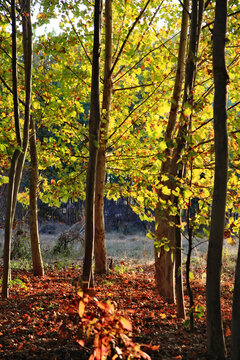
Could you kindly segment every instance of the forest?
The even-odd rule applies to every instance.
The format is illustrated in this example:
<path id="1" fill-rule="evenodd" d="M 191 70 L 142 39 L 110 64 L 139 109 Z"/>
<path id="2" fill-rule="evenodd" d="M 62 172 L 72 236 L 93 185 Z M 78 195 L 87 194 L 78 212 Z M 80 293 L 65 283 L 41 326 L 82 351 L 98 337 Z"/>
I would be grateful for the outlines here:
<path id="1" fill-rule="evenodd" d="M 238 0 L 94 0 L 0 0 L 0 7 L 0 244 L 0 359 L 114 359 L 185 359 L 240 360 L 240 197 L 240 101 L 239 97 L 240 49 L 240 6 Z M 51 235 L 55 246 L 49 250 L 45 247 L 43 231 Z M 109 248 L 114 244 L 120 247 L 115 253 Z M 54 231 L 57 226 L 63 230 L 57 236 Z M 148 248 L 152 255 L 147 262 Z"/>

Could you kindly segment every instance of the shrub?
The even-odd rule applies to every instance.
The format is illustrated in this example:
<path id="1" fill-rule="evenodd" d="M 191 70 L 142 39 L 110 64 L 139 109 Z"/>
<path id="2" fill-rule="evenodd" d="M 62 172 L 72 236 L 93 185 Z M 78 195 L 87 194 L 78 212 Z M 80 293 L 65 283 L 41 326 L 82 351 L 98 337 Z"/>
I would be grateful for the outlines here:
<path id="1" fill-rule="evenodd" d="M 80 328 L 81 338 L 77 342 L 82 346 L 93 346 L 93 352 L 88 360 L 105 360 L 110 358 L 114 360 L 119 359 L 151 359 L 148 354 L 141 350 L 141 345 L 134 343 L 131 338 L 132 334 L 132 325 L 130 321 L 124 317 L 122 313 L 115 308 L 114 304 L 109 301 L 105 303 L 99 301 L 95 298 L 91 298 L 80 291 L 78 293 L 80 297 L 78 313 L 80 317 Z"/>
<path id="2" fill-rule="evenodd" d="M 23 258 L 29 260 L 31 259 L 31 250 L 30 235 L 24 230 L 20 228 L 15 231 L 15 233 L 13 239 L 12 249 L 11 256 L 12 259 L 21 259 Z"/>

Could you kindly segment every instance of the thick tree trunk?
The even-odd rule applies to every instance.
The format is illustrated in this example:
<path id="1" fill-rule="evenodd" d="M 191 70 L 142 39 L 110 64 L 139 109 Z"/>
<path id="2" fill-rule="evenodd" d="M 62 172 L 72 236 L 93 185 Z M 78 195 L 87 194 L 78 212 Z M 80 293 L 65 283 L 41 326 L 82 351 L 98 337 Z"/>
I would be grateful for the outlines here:
<path id="1" fill-rule="evenodd" d="M 193 0 L 192 5 L 191 24 L 189 45 L 188 52 L 185 75 L 185 82 L 183 98 L 183 107 L 186 102 L 191 103 L 195 81 L 197 65 L 197 59 L 200 37 L 203 8 L 203 0 Z M 170 189 L 174 189 L 175 185 L 175 179 L 181 167 L 180 160 L 182 151 L 186 145 L 185 136 L 187 133 L 189 127 L 189 123 L 182 114 L 180 117 L 180 122 L 176 142 L 176 146 L 172 151 L 172 158 L 163 164 L 161 174 L 166 174 L 169 179 L 162 184 L 166 186 Z M 164 254 L 164 249 L 162 246 L 160 257 L 158 257 L 159 264 L 156 264 L 156 253 L 155 256 L 156 278 L 159 289 L 159 293 L 166 298 L 167 301 L 172 302 L 175 300 L 174 284 L 172 277 L 174 273 L 173 269 L 174 265 L 172 259 L 175 256 L 169 256 L 169 254 Z M 157 224 L 157 240 L 161 242 L 161 236 L 166 237 L 169 232 L 169 220 L 168 209 L 161 211 L 161 199 L 167 203 L 173 203 L 173 196 L 171 195 L 162 197 L 160 188 L 159 195 L 160 200 L 157 206 L 156 218 Z M 174 239 L 168 238 L 169 246 L 175 248 Z M 159 274 L 156 274 L 158 270 L 163 271 Z M 165 143 L 169 143 L 167 139 Z"/>
<path id="2" fill-rule="evenodd" d="M 232 360 L 236 360 L 240 359 L 240 325 L 239 327 L 240 321 L 240 238 L 239 240 L 238 251 L 237 262 L 235 272 L 235 280 L 233 297 L 232 314 L 232 327 L 231 336 L 232 334 L 231 341 L 231 351 L 232 349 L 231 358 Z"/>
<path id="3" fill-rule="evenodd" d="M 167 302 L 171 303 L 175 303 L 175 284 L 174 271 L 175 267 L 174 258 L 172 255 L 175 244 L 173 236 L 169 239 L 169 235 L 170 228 L 169 223 L 170 219 L 168 215 L 168 210 L 162 210 L 157 207 L 156 216 L 156 221 L 158 224 L 156 231 L 156 238 L 159 243 L 161 242 L 162 244 L 160 248 L 155 247 L 155 278 L 158 291 L 160 295 L 164 297 Z M 165 240 L 168 251 L 164 248 L 164 244 Z"/>
<path id="4" fill-rule="evenodd" d="M 30 180 L 30 229 L 31 247 L 32 255 L 33 271 L 34 275 L 39 276 L 44 276 L 44 270 L 41 253 L 39 237 L 38 226 L 38 211 L 37 202 L 38 194 L 37 196 L 38 188 L 38 158 L 36 142 L 36 135 L 35 124 L 31 115 L 30 122 L 30 126 L 31 132 L 29 140 L 30 148 L 31 165 Z"/>
<path id="5" fill-rule="evenodd" d="M 104 197 L 105 187 L 106 165 L 106 161 L 105 150 L 100 144 L 100 148 L 98 152 L 97 169 L 96 185 L 95 212 L 95 241 L 94 246 L 95 268 L 95 273 L 100 274 L 105 274 L 107 270 L 106 252 L 105 239 L 105 233 L 104 210 Z"/>
<path id="6" fill-rule="evenodd" d="M 182 22 L 178 58 L 177 70 L 169 117 L 168 123 L 165 135 L 165 140 L 168 147 L 167 148 L 164 154 L 165 160 L 163 161 L 160 174 L 169 174 L 170 159 L 171 145 L 171 141 L 175 127 L 181 94 L 183 79 L 184 79 L 185 63 L 186 50 L 188 27 L 188 20 L 189 0 L 185 0 L 183 3 Z M 170 251 L 166 252 L 162 246 L 160 249 L 155 248 L 155 278 L 159 294 L 163 296 L 168 302 L 175 302 L 174 279 L 174 264 L 172 260 L 171 252 L 175 246 L 175 242 L 173 238 L 169 243 Z M 171 196 L 166 196 L 159 191 L 158 195 L 159 197 L 159 201 L 156 208 L 156 241 L 161 244 L 163 238 L 168 239 L 169 225 L 169 209 L 162 209 L 162 201 L 166 201 L 170 200 Z M 164 185 L 168 187 L 173 187 L 169 179 Z"/>
<path id="7" fill-rule="evenodd" d="M 214 100 L 214 126 L 215 148 L 215 171 L 211 223 L 208 252 L 207 265 L 207 285 L 206 289 L 207 295 L 207 327 L 208 355 L 209 359 L 226 359 L 226 349 L 224 339 L 221 314 L 220 287 L 220 283 L 222 260 L 222 251 L 224 235 L 226 198 L 228 165 L 228 146 L 227 123 L 227 113 L 226 109 L 227 101 L 227 93 L 228 75 L 225 62 L 225 42 L 227 19 L 227 0 L 216 1 L 215 12 L 215 18 L 213 34 L 213 69 L 215 89 Z"/>
<path id="8" fill-rule="evenodd" d="M 104 83 L 102 107 L 100 135 L 100 145 L 98 153 L 97 164 L 95 211 L 95 242 L 94 246 L 95 264 L 95 273 L 102 274 L 106 273 L 107 265 L 106 256 L 105 235 L 104 212 L 104 194 L 105 188 L 106 166 L 106 151 L 111 108 L 112 88 L 112 75 L 111 71 L 112 67 L 112 0 L 106 0 L 105 5 L 105 52 L 104 75 Z"/>
<path id="9" fill-rule="evenodd" d="M 83 284 L 83 288 L 89 288 L 91 281 L 93 286 L 92 267 L 94 242 L 95 210 L 95 195 L 96 173 L 97 157 L 99 144 L 100 114 L 100 101 L 99 82 L 100 78 L 99 74 L 100 58 L 100 37 L 102 4 L 101 0 L 95 0 L 94 17 L 94 38 L 93 51 L 92 74 L 91 97 L 90 113 L 89 132 L 89 159 L 86 183 L 86 204 L 85 243 L 85 251 L 82 276 Z"/>
<path id="10" fill-rule="evenodd" d="M 23 134 L 23 142 L 21 138 L 19 116 L 18 96 L 17 75 L 17 46 L 16 7 L 15 0 L 11 0 L 11 7 L 12 31 L 12 64 L 13 86 L 14 115 L 15 119 L 15 129 L 18 146 L 22 147 L 21 151 L 17 150 L 15 151 L 12 159 L 9 180 L 6 214 L 5 225 L 4 256 L 3 283 L 2 290 L 2 297 L 9 297 L 10 260 L 11 246 L 11 238 L 13 222 L 17 200 L 17 195 L 21 179 L 27 151 L 29 139 L 30 110 L 31 104 L 32 78 L 32 37 L 31 14 L 31 1 L 29 0 L 25 1 L 22 5 L 21 11 L 22 17 L 23 39 L 24 62 L 25 72 L 25 110 Z"/>

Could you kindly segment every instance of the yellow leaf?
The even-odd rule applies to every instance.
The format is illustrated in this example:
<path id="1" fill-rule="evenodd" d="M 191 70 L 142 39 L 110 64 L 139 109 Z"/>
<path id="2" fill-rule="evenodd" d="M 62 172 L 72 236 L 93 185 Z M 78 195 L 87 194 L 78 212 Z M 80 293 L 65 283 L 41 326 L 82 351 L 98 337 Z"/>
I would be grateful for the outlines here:
<path id="1" fill-rule="evenodd" d="M 169 179 L 168 176 L 164 175 L 161 176 L 162 181 L 167 181 Z"/>
<path id="2" fill-rule="evenodd" d="M 81 300 L 79 303 L 79 308 L 78 313 L 79 311 L 79 316 L 82 317 L 84 313 L 85 309 L 85 305 L 83 301 Z"/>
<path id="3" fill-rule="evenodd" d="M 33 108 L 36 109 L 40 109 L 41 107 L 38 101 L 33 101 L 32 104 Z"/>
<path id="4" fill-rule="evenodd" d="M 171 190 L 166 186 L 163 186 L 162 189 L 162 193 L 165 195 L 170 195 L 171 194 Z"/>
<path id="5" fill-rule="evenodd" d="M 132 326 L 131 322 L 127 319 L 123 317 L 120 318 L 120 323 L 122 324 L 123 328 L 127 330 L 132 331 Z"/>
<path id="6" fill-rule="evenodd" d="M 165 141 L 161 141 L 158 146 L 159 150 L 160 151 L 164 151 L 167 147 L 167 146 Z"/>
<path id="7" fill-rule="evenodd" d="M 232 247 L 233 246 L 237 243 L 235 241 L 232 237 L 228 237 L 227 239 L 228 245 L 229 243 Z"/>
<path id="8" fill-rule="evenodd" d="M 83 295 L 83 292 L 80 288 L 77 293 L 78 293 L 78 294 L 82 299 Z"/>

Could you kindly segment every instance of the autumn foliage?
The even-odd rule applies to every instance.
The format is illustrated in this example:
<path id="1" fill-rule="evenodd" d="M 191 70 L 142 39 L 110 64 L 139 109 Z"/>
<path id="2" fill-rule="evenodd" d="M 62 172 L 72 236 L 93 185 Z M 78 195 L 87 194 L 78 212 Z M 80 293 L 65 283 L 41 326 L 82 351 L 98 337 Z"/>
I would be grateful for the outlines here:
<path id="1" fill-rule="evenodd" d="M 137 356 L 149 356 L 153 359 L 200 359 L 205 357 L 206 345 L 205 333 L 206 329 L 205 296 L 205 275 L 202 264 L 195 266 L 193 291 L 196 297 L 196 311 L 203 308 L 201 317 L 195 316 L 195 333 L 190 333 L 186 322 L 177 319 L 175 305 L 169 305 L 157 294 L 154 282 L 154 275 L 153 266 L 142 266 L 130 267 L 126 264 L 127 271 L 121 275 L 116 269 L 112 271 L 104 278 L 99 275 L 96 279 L 95 298 L 82 296 L 71 283 L 79 275 L 79 267 L 75 265 L 59 269 L 58 263 L 48 267 L 45 277 L 41 279 L 33 276 L 31 272 L 26 270 L 12 270 L 12 280 L 9 300 L 0 299 L 0 358 L 9 360 L 18 359 L 46 359 L 46 352 L 51 360 L 80 359 L 87 360 L 91 356 L 98 356 L 102 349 L 102 354 L 111 351 L 112 356 L 119 354 L 127 357 L 131 351 Z M 231 333 L 231 300 L 233 288 L 233 273 L 229 265 L 224 267 L 222 304 L 224 328 L 228 347 Z M 190 309 L 185 296 L 187 310 Z M 145 344 L 140 347 L 138 344 Z"/>
<path id="2" fill-rule="evenodd" d="M 88 343 L 90 338 L 94 349 L 93 353 L 88 360 L 104 360 L 110 357 L 114 360 L 119 358 L 136 359 L 140 358 L 147 359 L 151 359 L 148 354 L 141 350 L 141 346 L 133 342 L 131 338 L 132 336 L 132 323 L 125 317 L 123 317 L 122 312 L 115 309 L 115 305 L 109 300 L 104 303 L 97 300 L 96 298 L 90 299 L 89 296 L 84 295 L 82 291 L 78 291 L 78 295 L 80 296 L 79 307 L 78 312 L 81 319 L 80 326 L 83 333 L 83 336 L 86 340 L 81 339 L 76 341 L 82 346 L 85 346 L 86 341 Z M 93 308 L 91 312 L 86 313 L 85 306 L 90 303 L 92 303 Z M 158 347 L 147 346 L 152 349 L 158 349 Z"/>

